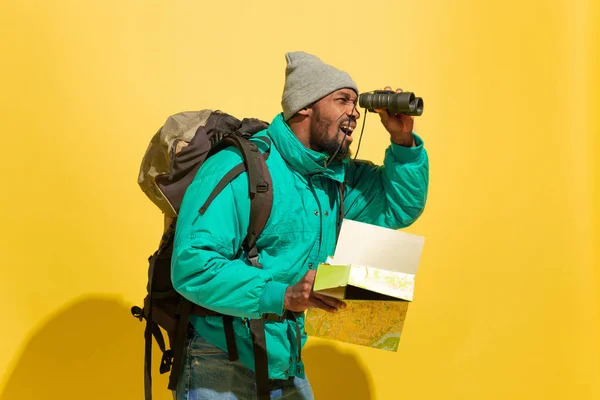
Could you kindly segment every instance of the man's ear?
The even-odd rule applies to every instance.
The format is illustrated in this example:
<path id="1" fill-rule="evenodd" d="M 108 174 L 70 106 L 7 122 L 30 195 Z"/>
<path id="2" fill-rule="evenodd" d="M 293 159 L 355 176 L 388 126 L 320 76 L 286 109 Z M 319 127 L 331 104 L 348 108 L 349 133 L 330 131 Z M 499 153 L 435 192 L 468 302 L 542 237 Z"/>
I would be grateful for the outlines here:
<path id="1" fill-rule="evenodd" d="M 312 111 L 312 108 L 310 106 L 306 106 L 297 112 L 297 114 L 304 116 L 309 116 Z"/>

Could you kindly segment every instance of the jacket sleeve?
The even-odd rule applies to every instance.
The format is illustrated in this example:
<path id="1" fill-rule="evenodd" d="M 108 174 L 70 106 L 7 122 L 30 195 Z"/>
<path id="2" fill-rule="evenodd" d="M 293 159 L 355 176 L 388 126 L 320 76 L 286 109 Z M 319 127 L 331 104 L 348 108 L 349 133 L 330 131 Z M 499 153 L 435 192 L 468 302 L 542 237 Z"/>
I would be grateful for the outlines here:
<path id="1" fill-rule="evenodd" d="M 424 148 L 423 140 L 414 133 L 416 147 L 404 147 L 393 143 L 387 148 L 383 166 L 376 166 L 371 163 L 350 163 L 346 175 L 346 193 L 344 198 L 345 218 L 394 229 L 406 227 L 413 223 L 422 213 L 426 204 L 429 176 L 429 168 L 427 152 Z"/>
<path id="2" fill-rule="evenodd" d="M 284 296 L 287 285 L 274 281 L 271 273 L 267 270 L 256 268 L 244 260 L 235 258 L 247 232 L 249 221 L 250 204 L 247 173 L 243 173 L 226 186 L 201 216 L 199 210 L 223 176 L 223 163 L 216 155 L 206 162 L 212 164 L 203 166 L 186 192 L 179 214 L 173 251 L 171 275 L 174 288 L 184 297 L 196 304 L 221 313 L 240 317 L 257 318 L 266 313 L 282 314 Z"/>

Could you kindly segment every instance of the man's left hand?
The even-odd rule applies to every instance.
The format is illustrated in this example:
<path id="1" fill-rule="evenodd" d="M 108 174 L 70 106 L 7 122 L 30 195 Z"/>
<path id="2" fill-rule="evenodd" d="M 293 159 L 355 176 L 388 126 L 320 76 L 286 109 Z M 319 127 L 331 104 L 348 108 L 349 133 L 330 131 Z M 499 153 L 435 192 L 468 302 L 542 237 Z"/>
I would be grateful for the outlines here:
<path id="1" fill-rule="evenodd" d="M 413 131 L 414 117 L 402 114 L 390 113 L 384 109 L 374 109 L 378 113 L 385 128 L 390 134 L 392 142 L 399 145 L 407 147 L 411 147 L 415 146 L 414 137 L 412 133 Z M 393 90 L 388 85 L 384 90 Z M 402 89 L 397 89 L 395 93 L 402 92 Z"/>

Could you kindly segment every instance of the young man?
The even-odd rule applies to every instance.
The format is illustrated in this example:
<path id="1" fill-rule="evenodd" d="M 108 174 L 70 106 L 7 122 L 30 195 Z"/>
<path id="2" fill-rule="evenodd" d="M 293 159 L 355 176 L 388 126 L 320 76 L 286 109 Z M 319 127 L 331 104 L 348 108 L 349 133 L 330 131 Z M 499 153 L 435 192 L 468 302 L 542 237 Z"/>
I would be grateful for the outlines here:
<path id="1" fill-rule="evenodd" d="M 187 191 L 179 213 L 172 263 L 172 278 L 175 289 L 189 300 L 206 308 L 233 317 L 233 329 L 240 362 L 228 362 L 223 320 L 220 316 L 192 317 L 193 336 L 189 343 L 182 376 L 176 395 L 178 399 L 253 399 L 255 394 L 253 345 L 248 321 L 270 315 L 281 316 L 292 311 L 298 318 L 264 320 L 272 398 L 313 399 L 313 394 L 305 374 L 300 351 L 306 340 L 301 312 L 312 306 L 334 312 L 345 306 L 341 301 L 313 294 L 312 288 L 317 266 L 333 254 L 337 238 L 339 207 L 343 207 L 345 218 L 396 229 L 408 226 L 419 217 L 425 206 L 428 183 L 428 158 L 421 139 L 413 133 L 413 118 L 405 115 L 390 115 L 384 110 L 377 110 L 392 142 L 386 150 L 384 166 L 353 162 L 349 157 L 349 149 L 359 114 L 356 107 L 359 92 L 355 83 L 348 74 L 324 63 L 316 57 L 302 52 L 287 53 L 286 78 L 282 101 L 283 112 L 275 117 L 268 129 L 257 134 L 256 143 L 263 152 L 267 149 L 261 137 L 271 140 L 267 165 L 272 178 L 273 204 L 269 220 L 257 242 L 261 269 L 249 265 L 248 259 L 236 257 L 248 229 L 250 208 L 247 173 L 240 175 L 225 187 L 202 216 L 198 211 L 224 175 L 242 161 L 238 150 L 227 149 L 206 160 Z M 340 184 L 344 185 L 343 200 L 340 194 Z"/>

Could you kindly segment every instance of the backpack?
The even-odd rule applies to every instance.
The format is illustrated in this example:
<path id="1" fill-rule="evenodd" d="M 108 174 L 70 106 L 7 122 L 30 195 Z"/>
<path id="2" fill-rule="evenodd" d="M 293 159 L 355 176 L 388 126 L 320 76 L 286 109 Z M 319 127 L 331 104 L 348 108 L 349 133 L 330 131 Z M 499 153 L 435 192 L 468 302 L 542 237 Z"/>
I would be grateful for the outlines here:
<path id="1" fill-rule="evenodd" d="M 268 127 L 268 123 L 252 118 L 240 120 L 223 112 L 208 110 L 172 114 L 153 137 L 142 160 L 138 178 L 138 183 L 145 194 L 164 214 L 164 230 L 158 249 L 149 258 L 147 293 L 142 307 L 135 306 L 131 308 L 132 315 L 141 321 L 146 320 L 145 337 L 144 377 L 145 399 L 152 400 L 152 379 L 151 374 L 152 336 L 156 341 L 162 353 L 159 371 L 163 374 L 170 371 L 168 389 L 175 390 L 183 367 L 184 349 L 190 328 L 189 315 L 222 315 L 194 304 L 176 292 L 171 281 L 171 259 L 178 212 L 186 190 L 201 166 L 208 157 L 229 146 L 235 146 L 240 150 L 243 161 L 224 176 L 198 212 L 202 214 L 225 186 L 244 171 L 248 173 L 251 204 L 249 229 L 238 256 L 244 251 L 252 265 L 259 268 L 256 240 L 262 231 L 270 215 L 273 195 L 271 178 L 265 162 L 269 154 L 270 142 L 268 138 L 262 137 L 255 140 L 264 143 L 267 151 L 263 154 L 255 143 L 248 140 L 256 133 Z M 250 320 L 255 358 L 257 392 L 260 399 L 269 399 L 268 365 L 264 329 L 264 319 Z M 229 358 L 232 362 L 238 359 L 233 330 L 233 316 L 223 316 Z M 170 348 L 168 348 L 162 330 L 166 332 Z M 293 314 L 277 318 L 296 318 Z"/>

